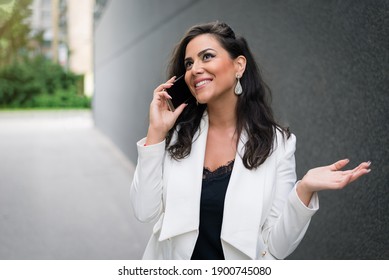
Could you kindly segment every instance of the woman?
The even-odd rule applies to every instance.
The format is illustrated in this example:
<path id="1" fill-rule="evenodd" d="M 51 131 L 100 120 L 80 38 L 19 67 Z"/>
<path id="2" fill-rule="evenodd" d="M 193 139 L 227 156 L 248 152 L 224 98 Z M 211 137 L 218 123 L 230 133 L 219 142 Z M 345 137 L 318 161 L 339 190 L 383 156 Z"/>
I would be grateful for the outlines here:
<path id="1" fill-rule="evenodd" d="M 349 161 L 345 159 L 330 165 L 310 170 L 301 181 L 296 182 L 294 151 L 296 143 L 295 136 L 275 122 L 268 100 L 269 90 L 262 80 L 257 66 L 245 40 L 236 36 L 227 24 L 217 22 L 194 26 L 188 31 L 175 49 L 169 68 L 169 75 L 173 77 L 156 88 L 150 107 L 150 120 L 147 137 L 137 143 L 139 157 L 131 189 L 131 198 L 136 217 L 143 222 L 157 221 L 144 255 L 146 259 L 283 259 L 293 252 L 305 234 L 311 217 L 319 208 L 317 192 L 326 189 L 340 189 L 370 171 L 370 162 L 361 163 L 355 170 L 340 171 Z M 181 105 L 173 111 L 169 111 L 166 100 L 171 98 L 167 91 L 173 84 L 175 76 L 185 73 L 185 82 L 196 101 Z"/>

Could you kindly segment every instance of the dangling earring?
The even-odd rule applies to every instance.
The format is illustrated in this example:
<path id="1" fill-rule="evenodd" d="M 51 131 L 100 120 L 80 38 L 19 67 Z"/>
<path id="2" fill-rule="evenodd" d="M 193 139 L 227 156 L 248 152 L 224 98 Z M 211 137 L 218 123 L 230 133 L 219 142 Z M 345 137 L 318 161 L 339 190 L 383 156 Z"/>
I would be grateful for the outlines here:
<path id="1" fill-rule="evenodd" d="M 235 87 L 235 90 L 234 91 L 237 96 L 241 95 L 243 91 L 240 81 L 240 75 L 238 74 L 236 74 L 237 83 Z"/>

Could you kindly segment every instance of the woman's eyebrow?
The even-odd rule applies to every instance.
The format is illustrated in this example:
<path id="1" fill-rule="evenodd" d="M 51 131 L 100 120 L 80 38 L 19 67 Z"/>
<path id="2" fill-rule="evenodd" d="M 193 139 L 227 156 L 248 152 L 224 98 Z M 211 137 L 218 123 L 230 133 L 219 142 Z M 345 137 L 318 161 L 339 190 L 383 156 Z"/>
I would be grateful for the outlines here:
<path id="1" fill-rule="evenodd" d="M 217 51 L 211 48 L 207 48 L 203 50 L 198 53 L 197 56 L 199 57 L 205 53 L 206 52 L 210 50 L 215 51 L 215 52 Z M 188 57 L 183 60 L 185 61 L 192 59 L 190 58 L 192 57 Z"/>

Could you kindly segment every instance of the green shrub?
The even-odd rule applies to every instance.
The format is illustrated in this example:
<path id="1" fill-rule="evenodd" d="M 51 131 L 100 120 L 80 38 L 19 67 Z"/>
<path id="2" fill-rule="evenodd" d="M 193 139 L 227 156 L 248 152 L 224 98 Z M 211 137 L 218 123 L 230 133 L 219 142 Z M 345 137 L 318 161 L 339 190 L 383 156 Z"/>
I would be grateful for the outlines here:
<path id="1" fill-rule="evenodd" d="M 70 72 L 66 72 L 60 65 L 51 62 L 43 57 L 37 57 L 32 59 L 25 59 L 20 62 L 16 62 L 0 69 L 0 108 L 32 108 L 36 107 L 40 108 L 44 107 L 47 108 L 70 107 L 75 108 L 79 107 L 86 108 L 90 107 L 91 100 L 82 93 L 82 88 L 83 77 Z"/>
<path id="2" fill-rule="evenodd" d="M 0 70 L 0 105 L 3 107 L 9 106 L 7 105 L 13 106 L 24 103 L 30 99 L 35 95 L 40 94 L 41 86 L 37 80 L 34 76 L 33 69 L 22 64 L 13 64 Z"/>
<path id="3" fill-rule="evenodd" d="M 67 90 L 61 89 L 58 90 L 52 94 L 45 93 L 38 95 L 32 99 L 28 107 L 37 108 L 59 108 L 57 107 L 64 108 L 90 108 L 91 102 L 90 98 L 86 97 L 87 96 L 79 95 L 74 93 L 75 89 L 73 88 Z"/>

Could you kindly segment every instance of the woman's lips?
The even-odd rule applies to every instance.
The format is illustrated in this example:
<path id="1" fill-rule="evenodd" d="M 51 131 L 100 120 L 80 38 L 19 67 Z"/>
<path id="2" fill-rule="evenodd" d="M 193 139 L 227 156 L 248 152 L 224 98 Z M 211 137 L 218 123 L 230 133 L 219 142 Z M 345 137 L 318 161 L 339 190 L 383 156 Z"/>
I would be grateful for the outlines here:
<path id="1" fill-rule="evenodd" d="M 195 84 L 195 88 L 196 90 L 204 87 L 213 80 L 209 79 L 203 79 L 199 81 L 196 81 Z"/>

